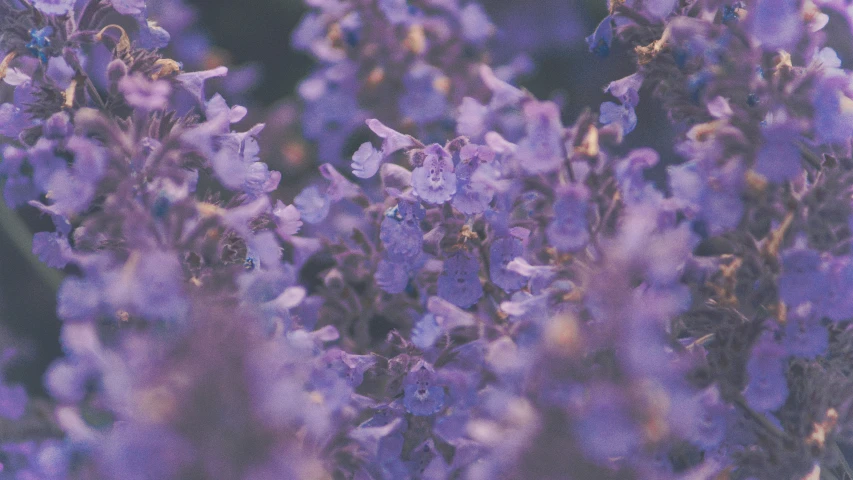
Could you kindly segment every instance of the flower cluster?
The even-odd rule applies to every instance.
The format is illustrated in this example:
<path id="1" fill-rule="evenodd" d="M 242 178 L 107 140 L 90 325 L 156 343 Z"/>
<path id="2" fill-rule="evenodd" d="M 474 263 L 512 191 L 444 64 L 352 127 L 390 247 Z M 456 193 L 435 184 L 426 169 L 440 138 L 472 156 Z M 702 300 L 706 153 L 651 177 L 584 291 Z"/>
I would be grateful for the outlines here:
<path id="1" fill-rule="evenodd" d="M 9 207 L 32 208 L 52 221 L 53 230 L 34 233 L 33 251 L 43 263 L 66 273 L 56 298 L 64 353 L 43 377 L 50 399 L 30 397 L 23 387 L 0 375 L 0 479 L 558 479 L 853 479 L 844 451 L 853 441 L 853 207 L 853 79 L 823 33 L 833 20 L 853 32 L 850 8 L 836 0 L 609 0 L 607 15 L 587 39 L 591 63 L 621 48 L 631 52 L 636 72 L 603 87 L 613 99 L 569 119 L 558 99 L 544 100 L 513 84 L 525 61 L 490 67 L 497 29 L 478 3 L 452 0 L 313 0 L 292 41 L 320 62 L 299 88 L 303 138 L 316 143 L 319 176 L 285 203 L 287 178 L 261 161 L 263 123 L 246 125 L 248 110 L 205 88 L 229 68 L 194 71 L 166 54 L 170 35 L 148 16 L 170 3 L 138 0 L 0 0 L 0 120 L 3 196 Z M 677 160 L 626 140 L 641 121 L 640 93 L 665 109 L 676 135 Z M 9 349 L 0 356 L 1 368 L 17 355 Z"/>

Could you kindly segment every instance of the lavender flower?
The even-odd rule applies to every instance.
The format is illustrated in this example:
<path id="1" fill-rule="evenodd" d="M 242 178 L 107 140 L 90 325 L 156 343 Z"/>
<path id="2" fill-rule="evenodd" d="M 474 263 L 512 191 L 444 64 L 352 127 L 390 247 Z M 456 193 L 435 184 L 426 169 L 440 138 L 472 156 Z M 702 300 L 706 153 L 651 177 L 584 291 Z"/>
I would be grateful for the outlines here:
<path id="1" fill-rule="evenodd" d="M 412 173 L 412 185 L 418 196 L 428 203 L 439 204 L 446 202 L 456 193 L 457 185 L 457 179 L 450 154 L 438 144 L 434 144 L 425 148 L 423 154 L 423 163 L 414 169 Z"/>

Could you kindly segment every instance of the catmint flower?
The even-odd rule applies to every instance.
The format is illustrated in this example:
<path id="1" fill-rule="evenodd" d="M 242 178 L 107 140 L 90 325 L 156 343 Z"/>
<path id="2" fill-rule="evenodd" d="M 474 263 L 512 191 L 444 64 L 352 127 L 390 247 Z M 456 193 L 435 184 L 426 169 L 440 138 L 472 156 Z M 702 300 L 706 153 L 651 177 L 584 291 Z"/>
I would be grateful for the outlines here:
<path id="1" fill-rule="evenodd" d="M 565 161 L 565 148 L 563 144 L 563 134 L 564 129 L 560 121 L 558 107 L 552 102 L 529 102 L 524 105 L 524 114 L 526 122 L 526 137 L 519 142 L 516 154 L 517 161 L 525 171 L 531 174 L 537 174 L 555 171 L 561 167 Z"/>
<path id="2" fill-rule="evenodd" d="M 460 163 L 455 170 L 458 182 L 457 191 L 452 200 L 451 204 L 458 210 L 467 215 L 472 215 L 483 213 L 488 207 L 494 196 L 494 187 L 490 184 L 482 181 L 482 176 L 476 174 L 491 168 L 489 164 L 493 161 L 495 154 L 490 148 L 467 143 L 460 151 Z"/>
<path id="3" fill-rule="evenodd" d="M 315 186 L 309 186 L 294 198 L 294 206 L 298 209 L 301 219 L 309 223 L 315 224 L 321 222 L 328 216 L 331 205 L 330 199 Z"/>
<path id="4" fill-rule="evenodd" d="M 228 106 L 226 100 L 218 93 L 205 103 L 205 116 L 209 119 L 219 117 L 221 114 L 227 117 L 229 123 L 233 124 L 241 121 L 247 115 L 247 110 L 245 107 L 238 105 Z M 252 130 L 259 127 L 257 124 Z"/>
<path id="5" fill-rule="evenodd" d="M 641 440 L 638 427 L 632 419 L 627 403 L 623 395 L 613 386 L 598 385 L 591 388 L 587 394 L 588 404 L 576 427 L 576 431 L 583 449 L 591 459 L 600 462 L 606 462 L 610 458 L 626 456 L 640 446 Z"/>
<path id="6" fill-rule="evenodd" d="M 466 308 L 476 304 L 483 294 L 483 290 L 479 277 L 480 264 L 476 256 L 472 252 L 460 251 L 447 258 L 444 262 L 444 267 L 438 279 L 438 296 L 461 308 Z"/>
<path id="7" fill-rule="evenodd" d="M 45 376 L 45 385 L 52 396 L 61 402 L 70 403 L 78 402 L 84 399 L 86 394 L 85 389 L 87 380 L 92 376 L 95 371 L 93 366 L 85 364 L 85 361 L 74 362 L 63 359 L 53 363 L 48 370 Z"/>
<path id="8" fill-rule="evenodd" d="M 337 349 L 331 349 L 325 353 L 323 359 L 329 367 L 340 373 L 345 379 L 350 387 L 357 388 L 363 381 L 365 372 L 376 364 L 376 357 L 369 355 L 353 355 Z"/>
<path id="9" fill-rule="evenodd" d="M 31 81 L 26 81 L 16 86 L 13 98 L 13 102 L 0 104 L 0 135 L 14 138 L 21 134 L 24 130 L 32 125 L 34 120 L 31 112 L 24 106 L 36 102 L 33 93 L 33 87 Z"/>
<path id="10" fill-rule="evenodd" d="M 640 148 L 630 152 L 627 157 L 616 165 L 615 174 L 623 197 L 628 204 L 637 204 L 645 202 L 658 202 L 662 197 L 655 187 L 645 180 L 644 171 L 658 164 L 660 158 L 657 152 L 649 148 Z"/>
<path id="11" fill-rule="evenodd" d="M 599 122 L 603 125 L 615 124 L 620 126 L 624 134 L 628 134 L 636 128 L 637 122 L 637 117 L 633 106 L 629 104 L 618 105 L 613 102 L 603 102 L 600 107 Z"/>
<path id="12" fill-rule="evenodd" d="M 419 361 L 408 374 L 405 382 L 403 403 L 407 411 L 416 416 L 428 416 L 437 413 L 444 407 L 445 401 L 445 393 L 443 387 L 435 384 L 436 381 L 434 369 L 424 361 Z"/>
<path id="13" fill-rule="evenodd" d="M 796 0 L 756 0 L 750 7 L 748 11 L 751 22 L 751 30 L 756 39 L 768 50 L 773 51 L 781 49 L 790 50 L 799 39 L 802 32 L 803 20 Z"/>
<path id="14" fill-rule="evenodd" d="M 144 0 L 113 0 L 111 3 L 118 13 L 125 15 L 137 15 L 141 13 L 146 9 L 146 5 Z"/>
<path id="15" fill-rule="evenodd" d="M 257 137 L 263 128 L 264 124 L 258 124 L 245 133 L 225 135 L 221 140 L 221 148 L 212 159 L 212 165 L 217 176 L 223 184 L 230 189 L 244 192 L 253 198 L 272 191 L 277 187 L 281 177 L 279 172 L 271 172 L 265 163 L 258 161 L 258 156 L 260 149 L 257 142 Z"/>
<path id="16" fill-rule="evenodd" d="M 782 272 L 778 279 L 779 297 L 791 307 L 795 307 L 804 302 L 819 302 L 829 288 L 829 277 L 822 267 L 819 252 L 809 249 L 804 248 L 788 250 L 781 254 L 781 264 Z"/>
<path id="17" fill-rule="evenodd" d="M 518 273 L 507 269 L 507 265 L 516 258 L 522 256 L 524 252 L 523 244 L 520 240 L 514 237 L 502 237 L 493 241 L 489 250 L 489 272 L 491 281 L 496 285 L 508 292 L 520 289 L 527 283 L 527 279 Z"/>
<path id="18" fill-rule="evenodd" d="M 43 127 L 43 132 L 44 138 L 51 140 L 62 140 L 68 137 L 72 132 L 73 127 L 70 121 L 68 114 L 64 112 L 58 112 L 47 119 Z"/>
<path id="19" fill-rule="evenodd" d="M 486 130 L 486 117 L 489 112 L 489 108 L 470 97 L 465 97 L 459 107 L 456 119 L 457 123 L 457 133 L 466 136 L 473 138 L 477 138 L 483 135 Z"/>
<path id="20" fill-rule="evenodd" d="M 33 238 L 33 252 L 43 263 L 52 268 L 63 268 L 68 264 L 72 257 L 72 252 L 71 247 L 65 237 L 59 233 L 37 232 Z"/>
<path id="21" fill-rule="evenodd" d="M 609 56 L 611 44 L 613 40 L 613 28 L 611 16 L 606 16 L 600 23 L 592 35 L 586 38 L 586 41 L 590 51 L 601 57 Z"/>
<path id="22" fill-rule="evenodd" d="M 442 329 L 442 331 L 449 331 L 457 327 L 473 326 L 476 322 L 472 314 L 461 309 L 457 306 L 439 297 L 432 296 L 427 300 L 427 310 L 434 315 L 436 321 Z"/>
<path id="23" fill-rule="evenodd" d="M 842 257 L 837 259 L 829 265 L 829 280 L 828 287 L 820 299 L 817 304 L 822 314 L 837 322 L 845 320 L 853 317 L 853 298 L 848 294 L 849 290 L 849 286 L 853 281 L 853 263 L 849 257 Z"/>
<path id="24" fill-rule="evenodd" d="M 135 74 L 123 77 L 118 84 L 119 91 L 123 94 L 126 101 L 130 106 L 139 108 L 145 111 L 151 111 L 165 109 L 171 89 L 167 81 L 161 80 L 150 81 L 140 74 Z"/>
<path id="25" fill-rule="evenodd" d="M 785 351 L 773 338 L 771 332 L 764 332 L 753 347 L 746 369 L 748 381 L 744 394 L 745 399 L 751 407 L 760 412 L 772 411 L 782 407 L 788 395 L 788 388 L 785 373 Z"/>
<path id="26" fill-rule="evenodd" d="M 293 205 L 289 205 L 285 206 L 282 201 L 278 199 L 272 212 L 275 219 L 278 233 L 284 238 L 287 238 L 298 233 L 303 224 L 300 218 L 300 211 Z"/>
<path id="27" fill-rule="evenodd" d="M 352 199 L 358 196 L 361 192 L 360 188 L 345 177 L 331 164 L 326 163 L 320 166 L 319 170 L 322 176 L 330 182 L 326 190 L 326 194 L 329 198 L 331 202 L 336 202 L 343 199 Z"/>
<path id="28" fill-rule="evenodd" d="M 74 277 L 67 277 L 63 282 L 58 292 L 57 301 L 57 314 L 59 318 L 65 321 L 85 321 L 94 320 L 97 315 L 101 312 L 102 305 L 101 298 L 101 291 L 103 286 L 93 280 Z"/>
<path id="29" fill-rule="evenodd" d="M 74 0 L 33 0 L 33 6 L 40 11 L 49 15 L 63 15 L 70 12 L 74 5 Z"/>
<path id="30" fill-rule="evenodd" d="M 788 124 L 766 126 L 763 133 L 764 143 L 756 156 L 756 172 L 763 174 L 770 182 L 779 183 L 792 179 L 802 171 L 801 162 L 801 155 L 796 143 L 799 136 L 799 131 L 795 126 Z"/>
<path id="31" fill-rule="evenodd" d="M 92 141 L 82 137 L 75 136 L 68 140 L 66 147 L 74 156 L 75 161 L 71 168 L 64 167 L 65 160 L 50 159 L 50 153 L 46 153 L 40 157 L 46 162 L 38 162 L 38 169 L 39 177 L 49 176 L 44 184 L 44 189 L 51 204 L 47 209 L 50 213 L 67 217 L 82 211 L 89 206 L 95 195 L 97 185 L 105 173 L 107 161 L 106 152 Z"/>
<path id="32" fill-rule="evenodd" d="M 384 217 L 380 226 L 380 238 L 387 258 L 396 262 L 402 262 L 416 257 L 421 253 L 423 244 L 423 233 L 419 224 L 425 213 L 418 203 L 400 201 L 403 208 L 397 207 L 392 208 Z"/>
<path id="33" fill-rule="evenodd" d="M 212 78 L 225 76 L 228 72 L 228 67 L 221 66 L 213 69 L 199 72 L 181 73 L 175 77 L 179 85 L 193 96 L 198 101 L 199 105 L 204 105 L 206 102 L 204 87 L 206 81 Z"/>
<path id="34" fill-rule="evenodd" d="M 489 109 L 496 110 L 506 107 L 515 105 L 526 97 L 524 92 L 517 87 L 513 86 L 497 76 L 493 70 L 485 64 L 480 66 L 480 77 L 488 89 L 492 92 L 492 96 L 489 102 Z"/>
<path id="35" fill-rule="evenodd" d="M 133 252 L 126 263 L 118 270 L 111 274 L 111 282 L 106 293 L 108 301 L 118 309 L 122 308 L 131 313 L 146 318 L 181 321 L 187 316 L 188 303 L 183 293 L 183 275 L 180 264 L 174 254 L 160 251 L 142 252 Z"/>
<path id="36" fill-rule="evenodd" d="M 496 28 L 489 18 L 483 7 L 477 3 L 469 3 L 460 11 L 460 18 L 462 30 L 465 39 L 475 44 L 481 44 L 487 41 L 493 35 Z"/>
<path id="37" fill-rule="evenodd" d="M 433 144 L 424 149 L 425 156 L 422 165 L 414 169 L 412 173 L 412 185 L 416 194 L 427 203 L 440 204 L 450 200 L 457 190 L 457 179 L 450 153 L 438 144 Z"/>
<path id="38" fill-rule="evenodd" d="M 663 18 L 670 14 L 674 8 L 678 0 L 648 0 L 643 2 L 643 7 L 648 13 L 657 18 Z"/>
<path id="39" fill-rule="evenodd" d="M 789 312 L 785 323 L 783 345 L 788 354 L 797 357 L 812 359 L 826 352 L 829 342 L 829 332 L 825 326 L 821 325 L 820 318 L 811 313 L 811 308 L 799 309 Z"/>
<path id="40" fill-rule="evenodd" d="M 392 261 L 388 259 L 383 259 L 378 262 L 375 275 L 375 279 L 378 286 L 384 291 L 391 294 L 395 294 L 402 293 L 406 288 L 408 284 L 410 276 L 409 270 L 410 266 L 406 263 Z"/>
<path id="41" fill-rule="evenodd" d="M 412 331 L 411 338 L 413 344 L 422 350 L 426 350 L 432 347 L 437 339 L 441 336 L 442 331 L 434 315 L 430 313 L 423 316 L 416 323 Z"/>
<path id="42" fill-rule="evenodd" d="M 371 119 L 366 121 L 369 128 L 378 136 L 383 139 L 382 150 L 382 154 L 383 158 L 387 157 L 393 153 L 400 150 L 415 146 L 417 144 L 412 137 L 401 133 L 386 126 L 376 119 Z"/>
<path id="43" fill-rule="evenodd" d="M 557 200 L 554 205 L 554 217 L 547 229 L 548 241 L 561 252 L 575 252 L 585 247 L 590 238 L 587 224 L 588 200 L 589 194 L 585 187 L 579 185 L 565 187 L 559 192 Z"/>
<path id="44" fill-rule="evenodd" d="M 373 177 L 379 169 L 382 159 L 381 153 L 372 146 L 369 142 L 364 142 L 352 156 L 352 162 L 351 166 L 353 171 L 354 176 L 365 179 Z"/>
<path id="45" fill-rule="evenodd" d="M 37 197 L 40 189 L 35 185 L 31 176 L 24 174 L 22 170 L 27 160 L 25 152 L 10 146 L 3 150 L 2 160 L 0 160 L 0 175 L 6 179 L 3 191 L 4 199 L 7 205 L 13 208 L 20 206 Z"/>
<path id="46" fill-rule="evenodd" d="M 853 134 L 853 100 L 847 91 L 848 83 L 846 77 L 829 77 L 820 82 L 814 90 L 814 97 L 811 102 L 815 110 L 814 121 L 814 129 L 818 137 L 822 142 L 831 143 L 846 143 Z"/>
<path id="47" fill-rule="evenodd" d="M 604 91 L 615 97 L 624 105 L 636 106 L 639 101 L 639 92 L 644 80 L 644 75 L 639 72 L 610 83 L 605 87 Z"/>

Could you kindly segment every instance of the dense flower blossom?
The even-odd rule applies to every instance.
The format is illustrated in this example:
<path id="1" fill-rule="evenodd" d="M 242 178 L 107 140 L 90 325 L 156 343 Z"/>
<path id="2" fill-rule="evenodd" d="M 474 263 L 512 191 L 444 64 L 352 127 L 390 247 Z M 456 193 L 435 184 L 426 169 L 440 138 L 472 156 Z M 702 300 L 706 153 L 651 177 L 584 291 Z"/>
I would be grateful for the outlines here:
<path id="1" fill-rule="evenodd" d="M 228 88 L 237 71 L 196 58 L 185 18 L 154 18 L 187 7 L 177 0 L 0 0 L 0 176 L 6 205 L 44 216 L 30 245 L 35 258 L 64 274 L 56 295 L 63 353 L 43 377 L 48 399 L 18 383 L 15 348 L 0 347 L 0 478 L 412 479 L 805 479 L 849 477 L 851 410 L 853 178 L 853 92 L 845 54 L 830 28 L 849 31 L 853 15 L 843 1 L 630 0 L 602 2 L 608 16 L 566 36 L 589 46 L 587 71 L 613 72 L 599 62 L 630 62 L 630 75 L 601 82 L 609 100 L 589 105 L 556 94 L 544 101 L 516 84 L 519 73 L 532 71 L 500 19 L 515 15 L 521 25 L 540 14 L 514 2 L 312 0 L 291 42 L 318 61 L 290 103 L 266 116 Z M 628 134 L 645 125 L 667 129 L 672 148 L 654 150 Z M 547 34 L 532 32 L 516 43 L 547 49 Z M 651 106 L 662 109 L 673 125 L 661 127 L 646 117 Z M 294 162 L 277 162 L 276 150 Z"/>

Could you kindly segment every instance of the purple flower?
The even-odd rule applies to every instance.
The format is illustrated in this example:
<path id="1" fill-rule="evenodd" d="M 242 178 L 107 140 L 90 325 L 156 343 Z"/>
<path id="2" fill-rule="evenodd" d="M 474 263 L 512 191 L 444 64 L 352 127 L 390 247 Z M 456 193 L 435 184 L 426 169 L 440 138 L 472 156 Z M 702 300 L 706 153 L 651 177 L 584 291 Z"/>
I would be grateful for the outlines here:
<path id="1" fill-rule="evenodd" d="M 52 268 L 62 268 L 69 263 L 72 257 L 72 252 L 71 247 L 65 237 L 59 233 L 37 232 L 33 238 L 33 253 L 43 262 L 48 266 Z"/>
<path id="2" fill-rule="evenodd" d="M 21 150 L 9 146 L 4 149 L 2 157 L 0 160 L 0 176 L 5 177 L 6 181 L 3 192 L 4 199 L 8 206 L 15 208 L 38 197 L 39 191 L 30 175 L 25 175 L 22 170 L 27 160 L 26 154 Z"/>
<path id="3" fill-rule="evenodd" d="M 587 220 L 588 205 L 587 203 L 589 194 L 585 187 L 578 185 L 566 187 L 561 191 L 554 205 L 554 217 L 547 229 L 548 241 L 561 252 L 575 252 L 585 247 L 589 240 L 589 234 Z"/>
<path id="4" fill-rule="evenodd" d="M 110 276 L 107 295 L 110 302 L 116 309 L 125 309 L 130 313 L 145 318 L 178 321 L 184 321 L 187 314 L 188 303 L 184 295 L 184 277 L 181 265 L 173 253 L 161 251 L 135 251 L 120 269 Z"/>
<path id="5" fill-rule="evenodd" d="M 443 387 L 435 384 L 436 379 L 434 370 L 426 363 L 420 360 L 407 375 L 405 383 L 403 404 L 407 411 L 416 416 L 429 416 L 437 413 L 445 406 L 445 393 Z"/>
<path id="6" fill-rule="evenodd" d="M 92 374 L 94 369 L 83 362 L 75 362 L 65 359 L 61 359 L 54 362 L 47 371 L 44 382 L 46 387 L 52 396 L 60 402 L 67 403 L 74 403 L 82 401 L 85 397 L 86 393 L 86 382 Z"/>
<path id="7" fill-rule="evenodd" d="M 841 144 L 847 142 L 853 133 L 853 101 L 847 91 L 848 85 L 847 78 L 843 76 L 832 76 L 819 82 L 815 89 L 812 104 L 815 110 L 814 117 L 814 130 L 821 142 Z"/>
<path id="8" fill-rule="evenodd" d="M 115 10 L 124 15 L 137 15 L 143 12 L 146 7 L 145 0 L 112 0 L 111 3 L 115 9 Z"/>
<path id="9" fill-rule="evenodd" d="M 585 38 L 590 51 L 601 57 L 609 56 L 611 44 L 613 40 L 613 33 L 612 18 L 608 15 L 599 24 L 593 34 Z"/>
<path id="10" fill-rule="evenodd" d="M 524 114 L 526 122 L 526 137 L 519 142 L 516 157 L 522 168 L 530 174 L 535 174 L 551 172 L 559 169 L 567 159 L 565 157 L 563 142 L 564 129 L 560 121 L 558 106 L 552 102 L 529 102 L 524 105 Z"/>
<path id="11" fill-rule="evenodd" d="M 480 66 L 480 76 L 483 82 L 492 93 L 492 96 L 489 102 L 489 108 L 492 110 L 498 110 L 505 107 L 517 105 L 521 100 L 525 98 L 525 93 L 517 87 L 513 86 L 497 76 L 493 70 L 485 64 Z"/>
<path id="12" fill-rule="evenodd" d="M 370 119 L 366 121 L 369 128 L 378 136 L 383 139 L 382 150 L 382 154 L 383 158 L 388 156 L 397 151 L 415 146 L 416 142 L 411 136 L 403 134 L 386 126 L 376 119 Z"/>
<path id="13" fill-rule="evenodd" d="M 849 319 L 853 316 L 853 298 L 849 293 L 850 284 L 853 284 L 853 264 L 850 257 L 842 257 L 835 260 L 829 267 L 829 282 L 826 289 L 816 303 L 822 314 L 837 322 Z"/>
<path id="14" fill-rule="evenodd" d="M 437 282 L 439 296 L 453 304 L 462 308 L 466 308 L 476 304 L 483 294 L 483 290 L 479 277 L 480 264 L 476 256 L 472 252 L 460 251 L 447 258 L 444 262 L 444 266 Z"/>
<path id="15" fill-rule="evenodd" d="M 663 18 L 672 12 L 678 0 L 646 0 L 643 4 L 646 11 L 657 18 Z"/>
<path id="16" fill-rule="evenodd" d="M 605 92 L 615 97 L 624 105 L 628 105 L 635 107 L 639 101 L 639 92 L 644 80 L 644 75 L 639 72 L 610 83 L 604 88 Z"/>
<path id="17" fill-rule="evenodd" d="M 298 210 L 301 217 L 305 222 L 315 224 L 324 220 L 328 215 L 331 205 L 330 199 L 315 186 L 309 186 L 294 198 L 294 205 Z"/>
<path id="18" fill-rule="evenodd" d="M 71 11 L 74 5 L 74 0 L 33 0 L 33 6 L 43 13 L 50 15 L 63 15 Z"/>
<path id="19" fill-rule="evenodd" d="M 785 350 L 773 340 L 772 332 L 764 332 L 753 347 L 746 369 L 748 383 L 744 392 L 744 397 L 751 407 L 760 412 L 766 412 L 776 410 L 784 404 L 788 394 L 788 388 L 785 373 Z"/>
<path id="20" fill-rule="evenodd" d="M 783 252 L 781 256 L 782 272 L 779 278 L 778 285 L 780 298 L 791 307 L 795 307 L 804 302 L 810 301 L 814 302 L 822 299 L 829 287 L 829 278 L 826 272 L 821 267 L 821 259 L 818 252 L 810 249 L 794 249 Z"/>
<path id="21" fill-rule="evenodd" d="M 803 20 L 796 0 L 757 0 L 749 9 L 749 17 L 751 21 L 751 30 L 756 39 L 761 42 L 763 47 L 770 51 L 782 49 L 787 50 L 791 49 L 799 39 L 802 32 Z"/>
<path id="22" fill-rule="evenodd" d="M 212 78 L 225 76 L 228 72 L 228 67 L 221 66 L 213 69 L 199 72 L 181 73 L 175 77 L 181 86 L 195 98 L 196 98 L 200 105 L 204 105 L 206 101 L 204 86 L 206 81 Z"/>
<path id="23" fill-rule="evenodd" d="M 83 321 L 94 320 L 101 310 L 101 291 L 103 287 L 92 281 L 69 276 L 63 282 L 59 289 L 57 303 L 57 314 L 59 318 L 65 321 Z"/>
<path id="24" fill-rule="evenodd" d="M 472 144 L 467 144 L 460 151 L 461 163 L 456 167 L 457 185 L 457 192 L 454 196 L 451 203 L 458 210 L 467 215 L 472 215 L 483 213 L 488 207 L 494 196 L 494 188 L 490 184 L 475 176 L 480 169 L 489 169 L 489 163 L 493 161 L 495 154 L 489 147 Z"/>
<path id="25" fill-rule="evenodd" d="M 382 159 L 381 153 L 372 146 L 369 142 L 364 142 L 352 156 L 352 162 L 351 166 L 353 171 L 354 176 L 365 179 L 373 177 L 379 169 Z"/>
<path id="26" fill-rule="evenodd" d="M 384 291 L 391 294 L 397 294 L 403 292 L 408 284 L 410 275 L 408 263 L 396 262 L 386 259 L 381 259 L 378 264 L 375 275 L 376 284 Z"/>
<path id="27" fill-rule="evenodd" d="M 490 109 L 471 97 L 464 97 L 458 109 L 458 113 L 456 118 L 457 124 L 457 133 L 466 136 L 473 138 L 478 138 L 486 132 L 486 117 Z"/>
<path id="28" fill-rule="evenodd" d="M 624 396 L 613 386 L 600 385 L 591 388 L 587 394 L 589 401 L 587 407 L 581 416 L 576 427 L 576 432 L 579 437 L 579 443 L 588 456 L 599 462 L 605 462 L 614 457 L 624 457 L 640 446 L 641 440 L 638 427 L 633 420 Z"/>
<path id="29" fill-rule="evenodd" d="M 603 125 L 615 124 L 620 126 L 624 134 L 628 134 L 636 128 L 637 122 L 637 117 L 633 106 L 629 104 L 618 105 L 612 102 L 603 102 L 600 107 L 599 122 Z"/>
<path id="30" fill-rule="evenodd" d="M 123 77 L 118 84 L 119 91 L 123 94 L 126 101 L 129 105 L 147 111 L 151 111 L 164 109 L 167 105 L 171 89 L 169 83 L 163 80 L 150 81 L 140 74 L 135 74 Z"/>
<path id="31" fill-rule="evenodd" d="M 491 22 L 487 14 L 481 5 L 477 3 L 469 3 L 460 11 L 460 17 L 462 32 L 466 40 L 475 44 L 481 44 L 488 40 L 494 33 L 496 28 Z"/>
<path id="32" fill-rule="evenodd" d="M 330 183 L 326 190 L 326 194 L 329 198 L 331 202 L 336 202 L 343 199 L 352 199 L 358 196 L 361 192 L 359 186 L 350 181 L 339 172 L 333 165 L 327 163 L 319 166 L 319 171 L 324 178 L 330 181 Z"/>
<path id="33" fill-rule="evenodd" d="M 404 262 L 417 256 L 422 252 L 423 238 L 423 233 L 418 223 L 425 214 L 422 207 L 418 204 L 413 202 L 406 202 L 401 200 L 400 204 L 404 208 L 395 207 L 388 212 L 383 219 L 380 228 L 380 238 L 387 258 L 396 262 Z"/>
<path id="34" fill-rule="evenodd" d="M 616 165 L 616 177 L 619 183 L 621 193 L 626 203 L 631 204 L 640 203 L 654 199 L 656 202 L 661 196 L 654 186 L 645 180 L 644 172 L 658 164 L 660 157 L 655 150 L 648 148 L 640 148 L 630 152 L 627 157 Z"/>
<path id="35" fill-rule="evenodd" d="M 829 333 L 826 327 L 821 325 L 819 317 L 808 312 L 802 312 L 795 310 L 789 312 L 785 325 L 783 345 L 788 353 L 793 356 L 812 359 L 825 353 L 829 343 Z"/>
<path id="36" fill-rule="evenodd" d="M 763 133 L 764 141 L 762 146 L 757 155 L 755 170 L 762 174 L 770 181 L 776 183 L 781 183 L 792 179 L 802 171 L 801 162 L 801 155 L 796 143 L 800 135 L 799 129 L 789 123 L 779 125 L 772 125 L 764 129 Z"/>
<path id="37" fill-rule="evenodd" d="M 493 241 L 490 247 L 489 252 L 490 257 L 489 264 L 489 269 L 491 281 L 496 285 L 508 292 L 520 289 L 527 283 L 527 279 L 518 273 L 508 270 L 507 265 L 517 257 L 521 257 L 524 253 L 524 248 L 521 240 L 514 237 L 502 237 Z"/>
<path id="38" fill-rule="evenodd" d="M 300 211 L 293 205 L 289 205 L 285 206 L 281 200 L 278 200 L 273 210 L 273 214 L 277 227 L 277 231 L 283 238 L 287 238 L 298 233 L 303 224 L 300 218 Z"/>
<path id="39" fill-rule="evenodd" d="M 413 344 L 422 350 L 426 350 L 432 347 L 441 334 L 442 330 L 436 320 L 436 316 L 430 313 L 423 316 L 416 323 L 412 331 L 411 338 Z"/>
<path id="40" fill-rule="evenodd" d="M 255 198 L 265 193 L 269 193 L 277 188 L 281 177 L 280 172 L 270 171 L 265 163 L 258 161 L 259 148 L 257 137 L 263 128 L 265 124 L 258 124 L 245 133 L 234 133 L 226 135 L 221 139 L 221 148 L 212 159 L 212 166 L 220 181 L 228 188 L 246 193 L 250 198 Z"/>
<path id="41" fill-rule="evenodd" d="M 449 200 L 456 193 L 457 185 L 457 178 L 455 173 L 451 155 L 444 148 L 437 144 L 433 144 L 424 149 L 425 158 L 422 165 L 414 169 L 412 173 L 412 185 L 416 194 L 427 203 L 441 204 Z"/>

